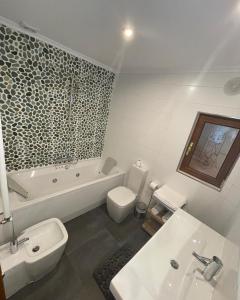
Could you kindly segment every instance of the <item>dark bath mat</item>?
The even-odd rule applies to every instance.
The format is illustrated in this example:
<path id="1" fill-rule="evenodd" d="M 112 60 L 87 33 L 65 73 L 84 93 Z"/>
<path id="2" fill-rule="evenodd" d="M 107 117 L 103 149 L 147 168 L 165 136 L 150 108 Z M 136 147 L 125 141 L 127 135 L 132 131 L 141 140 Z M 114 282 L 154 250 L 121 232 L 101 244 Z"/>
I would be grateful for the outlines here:
<path id="1" fill-rule="evenodd" d="M 96 268 L 93 274 L 93 276 L 102 292 L 104 295 L 106 300 L 113 300 L 115 299 L 111 293 L 109 287 L 110 287 L 110 283 L 113 278 L 124 266 L 136 253 L 136 251 L 135 251 L 130 248 L 126 246 L 123 246 L 123 247 L 119 249 L 110 257 L 105 260 L 100 266 Z"/>

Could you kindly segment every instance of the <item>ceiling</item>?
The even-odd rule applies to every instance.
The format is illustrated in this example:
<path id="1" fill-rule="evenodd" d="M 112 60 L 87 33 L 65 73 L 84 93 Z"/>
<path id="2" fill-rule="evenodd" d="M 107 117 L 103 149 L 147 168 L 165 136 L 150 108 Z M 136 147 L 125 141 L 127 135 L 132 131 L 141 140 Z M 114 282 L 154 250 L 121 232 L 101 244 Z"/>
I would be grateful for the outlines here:
<path id="1" fill-rule="evenodd" d="M 204 68 L 215 70 L 227 70 L 232 69 L 239 70 L 240 66 L 240 5 L 238 6 L 237 0 L 0 0 L 0 15 L 13 21 L 18 22 L 22 20 L 35 27 L 39 28 L 41 34 L 51 39 L 98 61 L 106 65 L 114 67 L 118 66 L 121 72 L 136 73 L 147 73 L 163 71 L 198 71 Z M 122 37 L 122 30 L 127 23 L 135 28 L 135 38 L 129 42 L 124 41 Z"/>

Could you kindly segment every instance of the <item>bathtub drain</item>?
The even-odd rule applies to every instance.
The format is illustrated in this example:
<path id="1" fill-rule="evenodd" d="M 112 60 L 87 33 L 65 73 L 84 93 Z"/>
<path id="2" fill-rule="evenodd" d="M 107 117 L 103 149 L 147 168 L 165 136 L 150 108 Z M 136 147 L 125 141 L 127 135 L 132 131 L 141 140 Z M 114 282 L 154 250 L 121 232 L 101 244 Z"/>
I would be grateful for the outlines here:
<path id="1" fill-rule="evenodd" d="M 79 177 L 80 175 L 80 173 L 76 173 L 76 177 Z"/>
<path id="2" fill-rule="evenodd" d="M 55 178 L 51 181 L 54 183 L 58 182 L 57 181 L 57 178 Z"/>
<path id="3" fill-rule="evenodd" d="M 32 252 L 38 252 L 40 248 L 40 246 L 36 245 L 38 246 L 36 246 L 32 248 Z"/>

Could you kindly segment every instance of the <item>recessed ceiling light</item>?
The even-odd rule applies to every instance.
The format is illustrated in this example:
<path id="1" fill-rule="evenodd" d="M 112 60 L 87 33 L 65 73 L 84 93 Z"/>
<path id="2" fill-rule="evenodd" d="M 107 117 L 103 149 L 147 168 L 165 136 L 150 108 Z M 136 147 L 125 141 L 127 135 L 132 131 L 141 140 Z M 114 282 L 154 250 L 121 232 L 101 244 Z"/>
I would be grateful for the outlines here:
<path id="1" fill-rule="evenodd" d="M 190 92 L 192 92 L 197 88 L 194 86 L 190 86 L 189 89 Z"/>
<path id="2" fill-rule="evenodd" d="M 127 40 L 129 40 L 133 38 L 134 34 L 134 30 L 130 27 L 127 27 L 123 29 L 123 37 Z"/>
<path id="3" fill-rule="evenodd" d="M 240 2 L 238 2 L 236 6 L 236 10 L 239 14 L 240 12 Z"/>

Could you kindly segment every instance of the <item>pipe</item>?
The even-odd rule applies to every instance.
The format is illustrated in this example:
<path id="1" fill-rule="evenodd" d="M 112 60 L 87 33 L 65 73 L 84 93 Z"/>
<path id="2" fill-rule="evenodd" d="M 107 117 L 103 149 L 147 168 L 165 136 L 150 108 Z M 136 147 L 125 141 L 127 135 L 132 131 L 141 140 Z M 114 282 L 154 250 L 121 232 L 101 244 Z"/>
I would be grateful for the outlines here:
<path id="1" fill-rule="evenodd" d="M 11 214 L 9 200 L 8 187 L 7 183 L 6 168 L 5 159 L 4 148 L 2 131 L 1 116 L 0 114 L 0 180 L 1 196 L 3 208 L 3 213 L 5 221 L 6 220 L 11 218 Z"/>

